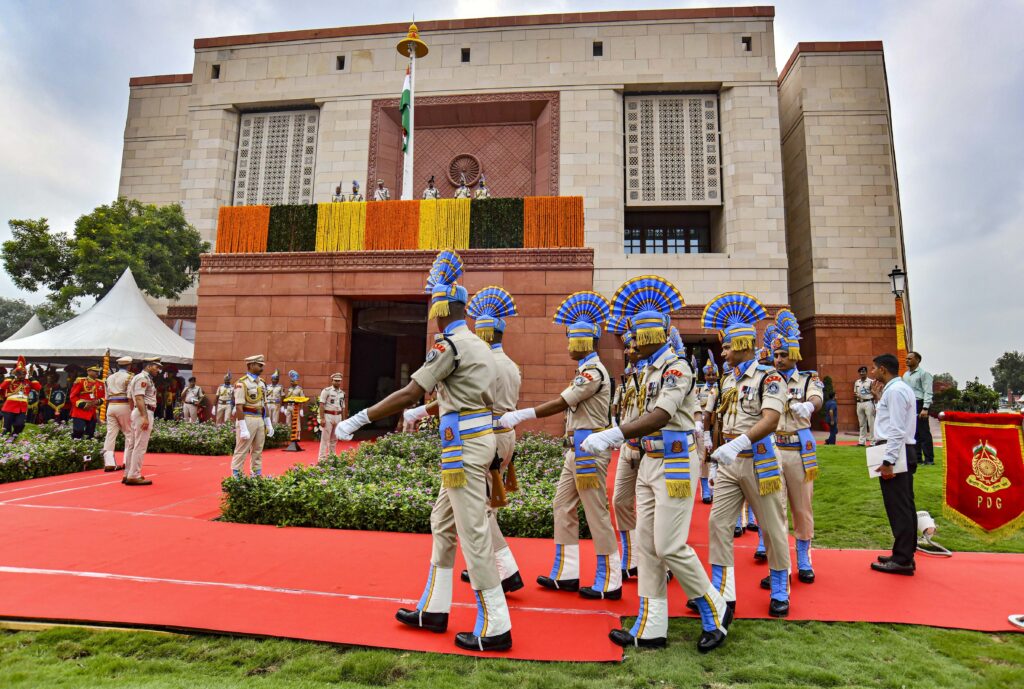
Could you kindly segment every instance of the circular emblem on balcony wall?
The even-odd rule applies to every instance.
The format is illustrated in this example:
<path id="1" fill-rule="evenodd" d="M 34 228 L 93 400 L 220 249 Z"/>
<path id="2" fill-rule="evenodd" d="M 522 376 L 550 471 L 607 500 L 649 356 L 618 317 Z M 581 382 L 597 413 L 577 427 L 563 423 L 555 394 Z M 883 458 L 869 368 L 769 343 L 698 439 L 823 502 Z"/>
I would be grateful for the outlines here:
<path id="1" fill-rule="evenodd" d="M 481 167 L 477 158 L 470 154 L 460 154 L 452 159 L 449 165 L 448 172 L 448 176 L 451 183 L 455 186 L 459 186 L 461 177 L 465 175 L 465 184 L 472 187 L 478 180 L 480 175 Z"/>

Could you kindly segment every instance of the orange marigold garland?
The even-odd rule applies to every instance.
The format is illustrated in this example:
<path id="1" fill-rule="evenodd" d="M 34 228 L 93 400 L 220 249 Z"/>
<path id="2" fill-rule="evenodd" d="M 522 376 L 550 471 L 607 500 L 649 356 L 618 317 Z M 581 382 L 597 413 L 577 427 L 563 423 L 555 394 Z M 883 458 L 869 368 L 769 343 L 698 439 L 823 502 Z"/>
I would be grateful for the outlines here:
<path id="1" fill-rule="evenodd" d="M 253 206 L 223 206 L 219 209 L 217 235 L 215 253 L 261 253 L 266 251 L 270 212 L 270 207 L 265 205 Z"/>
<path id="2" fill-rule="evenodd" d="M 381 201 L 367 203 L 366 219 L 365 250 L 414 250 L 418 247 L 420 200 L 408 201 Z"/>
<path id="3" fill-rule="evenodd" d="M 528 197 L 524 199 L 524 225 L 523 246 L 529 248 L 582 247 L 584 238 L 584 217 L 582 197 Z"/>

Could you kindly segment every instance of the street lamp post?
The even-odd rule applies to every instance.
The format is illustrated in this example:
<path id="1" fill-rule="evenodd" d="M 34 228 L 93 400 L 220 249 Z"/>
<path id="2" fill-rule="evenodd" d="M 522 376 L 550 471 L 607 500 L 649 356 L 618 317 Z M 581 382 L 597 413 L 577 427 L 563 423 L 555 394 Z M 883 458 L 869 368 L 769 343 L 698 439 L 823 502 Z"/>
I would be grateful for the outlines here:
<path id="1" fill-rule="evenodd" d="M 906 369 L 907 344 L 905 322 L 905 312 L 903 298 L 906 286 L 906 273 L 895 265 L 893 269 L 888 275 L 892 285 L 892 292 L 895 298 L 896 333 L 897 345 L 897 357 L 899 361 L 899 372 L 902 377 Z"/>

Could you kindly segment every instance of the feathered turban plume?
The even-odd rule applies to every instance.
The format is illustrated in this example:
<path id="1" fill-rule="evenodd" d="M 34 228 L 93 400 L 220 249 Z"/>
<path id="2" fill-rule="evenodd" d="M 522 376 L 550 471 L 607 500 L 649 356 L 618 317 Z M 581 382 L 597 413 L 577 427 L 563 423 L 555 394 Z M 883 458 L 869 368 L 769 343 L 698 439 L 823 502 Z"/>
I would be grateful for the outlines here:
<path id="1" fill-rule="evenodd" d="M 724 343 L 737 352 L 754 349 L 756 334 L 755 323 L 768 317 L 763 305 L 753 296 L 740 292 L 727 292 L 718 296 L 706 305 L 702 315 L 702 327 L 720 331 Z"/>
<path id="2" fill-rule="evenodd" d="M 449 303 L 454 302 L 465 304 L 468 300 L 467 290 L 456 282 L 463 273 L 463 263 L 457 252 L 446 250 L 439 253 L 434 262 L 427 279 L 426 291 L 431 294 L 431 305 L 428 317 L 431 320 L 441 317 L 446 317 L 450 314 Z"/>
<path id="3" fill-rule="evenodd" d="M 676 287 L 663 278 L 653 275 L 635 277 L 621 285 L 613 297 L 613 311 L 616 317 L 627 317 L 637 345 L 662 344 L 667 341 L 670 324 L 670 313 L 682 309 L 684 305 L 682 295 Z"/>
<path id="4" fill-rule="evenodd" d="M 582 291 L 570 295 L 558 306 L 553 319 L 554 323 L 567 326 L 567 334 L 570 352 L 584 352 L 593 351 L 593 342 L 600 336 L 602 325 L 610 319 L 610 307 L 608 301 L 600 294 L 590 291 Z"/>
<path id="5" fill-rule="evenodd" d="M 476 293 L 466 306 L 466 312 L 475 322 L 475 331 L 478 337 L 487 342 L 493 342 L 495 332 L 504 332 L 506 325 L 504 318 L 518 315 L 514 299 L 504 288 L 497 286 L 488 286 Z"/>
<path id="6" fill-rule="evenodd" d="M 778 336 L 781 341 L 779 346 L 773 346 L 772 351 L 783 348 L 788 349 L 788 355 L 791 361 L 796 362 L 801 360 L 801 356 L 799 346 L 799 341 L 801 337 L 800 329 L 796 318 L 792 311 L 787 308 L 782 308 L 778 313 L 776 317 L 776 325 L 778 332 Z"/>
<path id="7" fill-rule="evenodd" d="M 719 369 L 713 354 L 709 349 L 708 355 L 708 359 L 703 369 L 705 377 L 712 374 L 718 375 Z"/>

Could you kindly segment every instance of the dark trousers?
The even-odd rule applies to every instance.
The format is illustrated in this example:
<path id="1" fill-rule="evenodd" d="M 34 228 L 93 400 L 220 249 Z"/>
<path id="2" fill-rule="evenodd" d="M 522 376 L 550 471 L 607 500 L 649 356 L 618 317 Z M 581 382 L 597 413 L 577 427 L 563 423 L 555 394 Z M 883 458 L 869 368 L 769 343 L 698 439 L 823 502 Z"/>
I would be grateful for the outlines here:
<path id="1" fill-rule="evenodd" d="M 902 565 L 913 564 L 917 541 L 917 513 L 914 494 L 913 479 L 917 464 L 915 446 L 907 446 L 908 464 L 908 472 L 895 474 L 892 479 L 880 479 L 881 491 L 886 512 L 894 538 L 892 553 L 894 561 Z"/>
<path id="2" fill-rule="evenodd" d="M 929 464 L 934 464 L 934 457 L 933 442 L 930 427 L 930 419 L 927 417 L 921 419 L 920 414 L 923 408 L 923 400 L 916 400 L 916 410 L 918 414 L 916 429 L 916 442 L 919 459 L 922 463 Z"/>
<path id="3" fill-rule="evenodd" d="M 16 436 L 22 432 L 26 422 L 26 412 L 2 412 L 3 422 L 3 434 L 10 434 Z"/>
<path id="4" fill-rule="evenodd" d="M 829 435 L 825 443 L 827 445 L 835 445 L 837 438 L 838 423 L 829 423 Z"/>
<path id="5" fill-rule="evenodd" d="M 95 417 L 89 420 L 78 418 L 72 418 L 72 438 L 79 439 L 86 437 L 93 438 L 95 431 L 97 421 Z"/>

